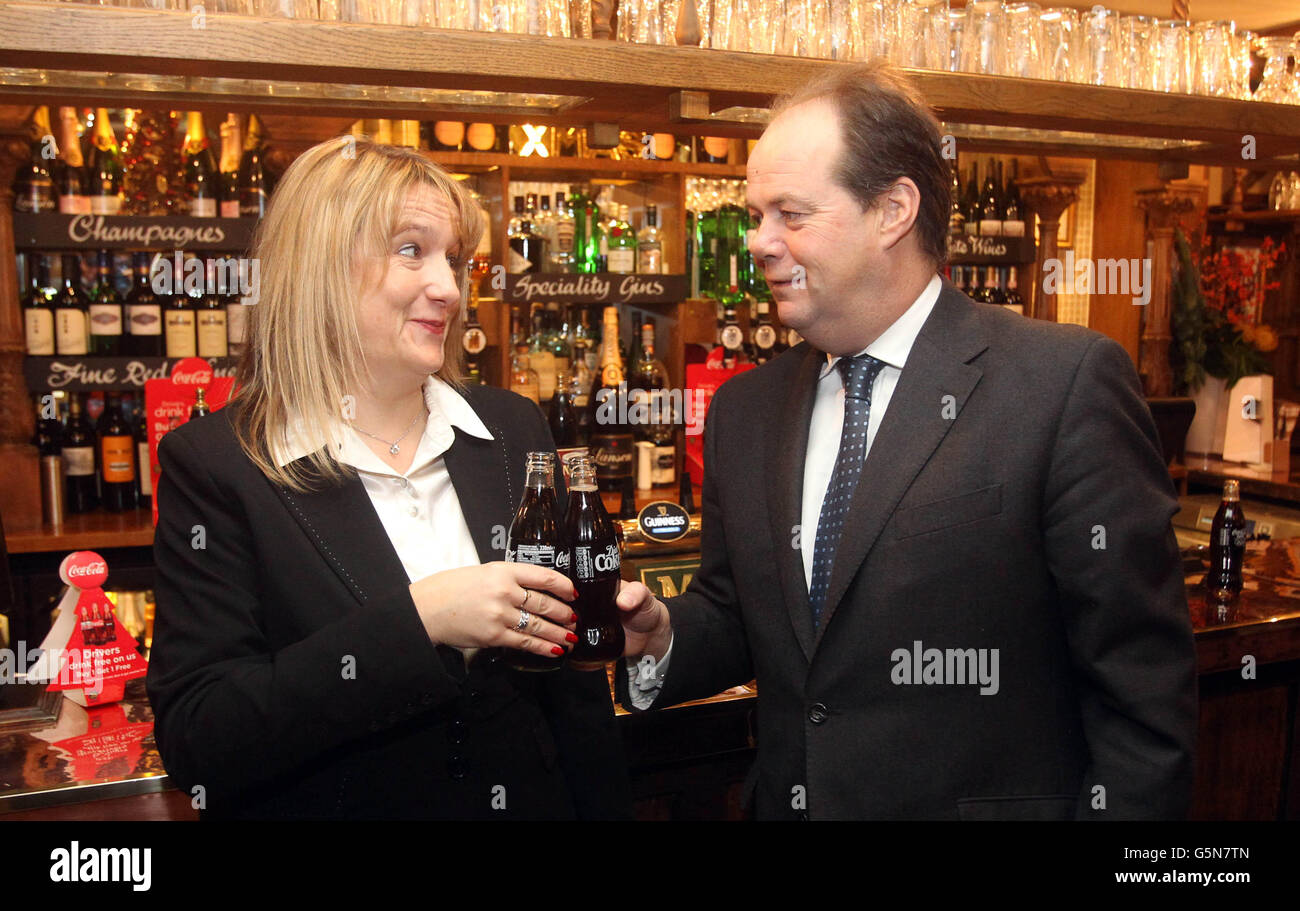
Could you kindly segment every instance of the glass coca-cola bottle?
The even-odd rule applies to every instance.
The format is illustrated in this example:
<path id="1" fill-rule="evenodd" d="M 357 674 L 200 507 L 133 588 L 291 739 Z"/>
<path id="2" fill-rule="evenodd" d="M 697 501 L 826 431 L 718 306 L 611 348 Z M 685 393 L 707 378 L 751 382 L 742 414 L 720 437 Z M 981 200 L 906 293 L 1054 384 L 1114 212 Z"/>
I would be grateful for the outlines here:
<path id="1" fill-rule="evenodd" d="M 1212 523 L 1210 546 L 1210 570 L 1205 579 L 1205 585 L 1208 597 L 1213 605 L 1226 606 L 1234 603 L 1243 586 L 1242 575 L 1247 534 L 1245 517 L 1240 503 L 1239 480 L 1225 480 L 1223 498 Z"/>
<path id="2" fill-rule="evenodd" d="M 533 564 L 565 572 L 568 556 L 557 515 L 557 504 L 554 486 L 554 452 L 528 452 L 526 459 L 526 484 L 524 494 L 511 526 L 507 542 L 506 561 Z M 564 656 L 544 656 L 529 652 L 507 649 L 504 656 L 515 669 L 526 671 L 553 671 L 563 666 Z"/>
<path id="3" fill-rule="evenodd" d="M 614 525 L 606 511 L 597 488 L 594 464 L 589 457 L 578 456 L 572 460 L 568 504 L 563 530 L 570 549 L 569 574 L 577 591 L 577 598 L 571 605 L 579 618 L 575 632 L 579 640 L 569 655 L 570 665 L 577 669 L 596 670 L 622 656 L 625 640 L 616 599 L 619 587 L 621 558 Z"/>

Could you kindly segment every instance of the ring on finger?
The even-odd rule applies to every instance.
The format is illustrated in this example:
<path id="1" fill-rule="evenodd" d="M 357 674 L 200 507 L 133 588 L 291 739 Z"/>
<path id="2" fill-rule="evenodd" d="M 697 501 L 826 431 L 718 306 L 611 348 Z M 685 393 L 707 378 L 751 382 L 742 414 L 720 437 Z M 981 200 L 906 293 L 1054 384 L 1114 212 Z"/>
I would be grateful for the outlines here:
<path id="1" fill-rule="evenodd" d="M 527 611 L 521 608 L 519 618 L 516 624 L 513 628 L 514 631 L 521 632 L 527 627 L 531 620 L 531 614 Z"/>

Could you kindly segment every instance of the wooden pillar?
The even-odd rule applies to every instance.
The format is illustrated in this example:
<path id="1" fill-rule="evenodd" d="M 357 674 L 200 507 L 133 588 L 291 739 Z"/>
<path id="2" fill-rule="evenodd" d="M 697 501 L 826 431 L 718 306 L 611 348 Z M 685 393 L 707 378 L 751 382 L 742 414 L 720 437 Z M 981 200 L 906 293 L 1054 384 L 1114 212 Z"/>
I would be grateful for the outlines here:
<path id="1" fill-rule="evenodd" d="M 1045 262 L 1058 258 L 1058 242 L 1059 220 L 1064 211 L 1078 199 L 1078 187 L 1083 183 L 1083 176 L 1062 176 L 1027 177 L 1016 182 L 1023 200 L 1039 219 L 1039 238 L 1034 273 L 1035 279 L 1029 315 L 1035 318 L 1056 322 L 1056 291 L 1049 292 L 1044 288 Z"/>
<path id="2" fill-rule="evenodd" d="M 18 166 L 30 157 L 30 147 L 26 140 L 13 135 L 0 136 L 0 479 L 0 515 L 7 530 L 40 525 L 41 507 L 38 452 L 33 445 L 35 414 L 23 375 L 23 360 L 25 356 L 25 333 L 18 286 L 12 214 L 14 201 L 12 185 Z"/>
<path id="3" fill-rule="evenodd" d="M 1171 318 L 1172 308 L 1170 298 L 1176 254 L 1174 248 L 1174 233 L 1184 218 L 1197 210 L 1201 202 L 1201 188 L 1166 185 L 1137 191 L 1138 203 L 1146 214 L 1148 256 L 1152 259 L 1150 300 L 1144 313 L 1139 353 L 1139 370 L 1145 394 L 1150 398 L 1173 395 L 1173 376 L 1170 361 L 1170 350 L 1172 343 Z"/>

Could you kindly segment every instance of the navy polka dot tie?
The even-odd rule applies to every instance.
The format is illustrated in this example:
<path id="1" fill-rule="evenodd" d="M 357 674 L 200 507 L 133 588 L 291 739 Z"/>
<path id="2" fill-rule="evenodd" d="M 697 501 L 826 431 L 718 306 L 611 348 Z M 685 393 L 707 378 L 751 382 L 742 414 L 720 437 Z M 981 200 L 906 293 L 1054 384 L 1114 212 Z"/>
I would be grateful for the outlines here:
<path id="1" fill-rule="evenodd" d="M 865 458 L 872 389 L 875 379 L 885 364 L 867 354 L 851 358 L 841 358 L 836 365 L 842 375 L 845 392 L 843 425 L 839 449 L 833 473 L 822 504 L 817 529 L 809 595 L 814 627 L 820 625 L 836 550 L 853 495 Z"/>

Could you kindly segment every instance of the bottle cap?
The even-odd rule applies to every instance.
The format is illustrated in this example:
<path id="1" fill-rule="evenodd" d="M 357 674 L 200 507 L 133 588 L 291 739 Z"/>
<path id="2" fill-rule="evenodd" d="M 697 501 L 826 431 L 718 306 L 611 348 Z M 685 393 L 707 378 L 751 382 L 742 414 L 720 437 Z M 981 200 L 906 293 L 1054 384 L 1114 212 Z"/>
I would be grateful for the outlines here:
<path id="1" fill-rule="evenodd" d="M 1226 501 L 1240 501 L 1240 481 L 1233 479 L 1229 479 L 1224 481 L 1223 498 Z"/>

